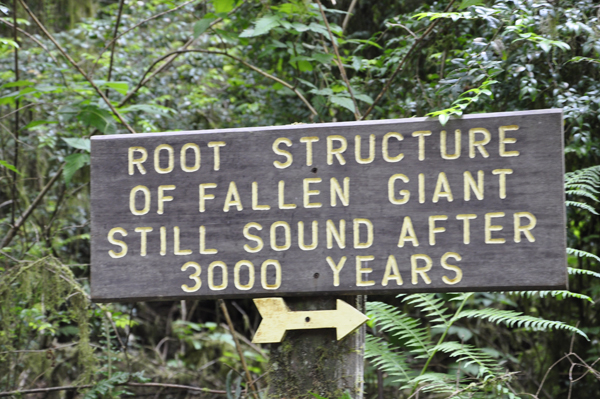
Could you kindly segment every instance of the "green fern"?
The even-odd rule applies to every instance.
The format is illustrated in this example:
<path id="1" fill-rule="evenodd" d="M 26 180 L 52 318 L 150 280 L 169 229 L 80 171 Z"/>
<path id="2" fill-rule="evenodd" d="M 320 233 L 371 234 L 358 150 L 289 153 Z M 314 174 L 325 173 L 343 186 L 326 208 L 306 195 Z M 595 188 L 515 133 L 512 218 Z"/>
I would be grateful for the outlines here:
<path id="1" fill-rule="evenodd" d="M 400 387 L 402 389 L 409 388 L 413 385 L 421 385 L 421 390 L 425 392 L 430 392 L 434 391 L 438 393 L 450 393 L 456 390 L 455 377 L 450 375 L 436 372 L 429 372 L 414 378 L 409 384 Z"/>
<path id="2" fill-rule="evenodd" d="M 600 201 L 596 196 L 587 190 L 579 189 L 575 189 L 571 190 L 567 190 L 566 193 L 568 195 L 574 195 L 584 197 L 586 197 L 593 200 L 593 201 L 598 202 Z"/>
<path id="3" fill-rule="evenodd" d="M 376 320 L 378 328 L 382 331 L 390 333 L 402 341 L 404 346 L 408 347 L 416 357 L 426 357 L 430 351 L 431 345 L 429 336 L 426 329 L 420 326 L 419 322 L 402 313 L 396 307 L 380 302 L 367 302 L 367 307 L 368 315 L 371 319 Z"/>
<path id="4" fill-rule="evenodd" d="M 379 369 L 391 376 L 396 378 L 395 382 L 406 382 L 411 380 L 410 372 L 410 368 L 408 364 L 406 355 L 404 353 L 396 351 L 391 344 L 380 338 L 368 335 L 366 338 L 365 345 L 365 358 L 372 359 L 372 364 Z"/>
<path id="5" fill-rule="evenodd" d="M 566 290 L 554 290 L 552 291 L 516 291 L 506 292 L 507 294 L 514 295 L 518 295 L 524 297 L 529 297 L 538 296 L 541 298 L 549 297 L 553 297 L 559 299 L 567 298 L 567 297 L 579 299 L 586 300 L 592 303 L 594 302 L 592 298 L 586 295 L 573 292 Z"/>
<path id="6" fill-rule="evenodd" d="M 477 318 L 483 320 L 487 320 L 494 323 L 507 325 L 508 327 L 512 327 L 516 326 L 524 328 L 529 328 L 540 331 L 551 329 L 560 329 L 569 331 L 580 335 L 589 340 L 586 334 L 577 328 L 561 322 L 548 320 L 526 315 L 520 312 L 490 308 L 476 309 L 464 310 L 457 315 L 457 319 L 466 318 Z"/>
<path id="7" fill-rule="evenodd" d="M 565 187 L 567 195 L 586 198 L 593 200 L 595 202 L 600 202 L 595 194 L 599 193 L 596 187 L 600 186 L 600 164 L 592 167 L 587 168 L 568 173 L 565 176 Z M 596 215 L 599 215 L 591 205 L 578 201 L 569 200 L 564 203 L 568 206 L 577 207 L 588 211 Z"/>
<path id="8" fill-rule="evenodd" d="M 572 248 L 567 248 L 567 253 L 578 257 L 590 257 L 599 262 L 600 262 L 600 257 L 594 254 L 585 251 Z"/>
<path id="9" fill-rule="evenodd" d="M 598 214 L 593 207 L 585 203 L 574 201 L 570 201 L 569 200 L 565 201 L 565 203 L 566 206 L 572 206 L 580 208 L 588 211 L 596 215 L 598 215 Z"/>
<path id="10" fill-rule="evenodd" d="M 581 269 L 574 268 L 568 267 L 568 273 L 571 275 L 578 275 L 582 274 L 587 275 L 598 278 L 600 278 L 600 273 L 597 273 L 589 270 Z"/>
<path id="11" fill-rule="evenodd" d="M 474 364 L 478 366 L 478 373 L 477 377 L 482 377 L 485 375 L 494 376 L 501 373 L 501 368 L 497 365 L 497 361 L 491 356 L 480 349 L 467 344 L 456 342 L 445 342 L 435 346 L 434 350 L 449 354 L 450 357 L 458 357 L 457 362 L 462 364 L 465 367 Z"/>
<path id="12" fill-rule="evenodd" d="M 431 323 L 441 323 L 433 326 L 434 327 L 440 327 L 447 328 L 449 325 L 449 320 L 448 316 L 444 314 L 445 310 L 444 302 L 441 298 L 436 298 L 435 294 L 412 294 L 403 298 L 403 302 L 410 304 L 422 310 L 429 317 L 433 319 Z M 397 297 L 402 297 L 402 294 Z"/>

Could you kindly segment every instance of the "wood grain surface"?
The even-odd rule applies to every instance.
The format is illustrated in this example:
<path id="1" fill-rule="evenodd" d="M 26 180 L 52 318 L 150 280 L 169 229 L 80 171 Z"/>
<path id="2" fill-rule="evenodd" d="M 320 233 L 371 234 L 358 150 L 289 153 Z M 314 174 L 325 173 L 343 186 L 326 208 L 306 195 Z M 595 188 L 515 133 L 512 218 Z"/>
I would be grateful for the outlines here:
<path id="1" fill-rule="evenodd" d="M 562 289 L 566 286 L 563 126 L 561 109 L 467 115 L 441 126 L 437 120 L 421 118 L 128 135 L 92 136 L 92 264 L 91 279 L 92 297 L 96 302 L 190 298 L 294 296 L 420 292 Z"/>

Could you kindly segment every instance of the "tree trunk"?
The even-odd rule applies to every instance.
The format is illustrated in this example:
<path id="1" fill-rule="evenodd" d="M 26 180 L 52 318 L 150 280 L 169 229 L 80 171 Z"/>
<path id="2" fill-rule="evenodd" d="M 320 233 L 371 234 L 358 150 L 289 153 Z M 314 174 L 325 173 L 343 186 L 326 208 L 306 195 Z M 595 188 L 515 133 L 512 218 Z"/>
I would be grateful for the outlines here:
<path id="1" fill-rule="evenodd" d="M 353 399 L 363 399 L 363 389 L 365 326 L 364 323 L 359 329 L 337 342 L 335 329 L 301 330 L 288 331 L 282 342 L 278 344 L 271 344 L 270 358 L 268 399 L 314 399 L 313 393 L 328 399 L 338 399 L 346 393 Z M 332 297 L 286 298 L 286 302 L 292 311 L 321 310 L 335 309 L 338 297 L 355 307 L 363 313 L 366 296 L 330 296 Z"/>

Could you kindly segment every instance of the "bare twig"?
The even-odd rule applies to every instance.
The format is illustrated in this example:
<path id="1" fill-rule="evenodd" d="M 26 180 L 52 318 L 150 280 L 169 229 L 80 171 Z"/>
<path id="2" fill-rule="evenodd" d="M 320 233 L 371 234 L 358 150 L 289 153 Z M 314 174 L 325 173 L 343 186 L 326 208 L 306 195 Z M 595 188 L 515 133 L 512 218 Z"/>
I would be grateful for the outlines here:
<path id="1" fill-rule="evenodd" d="M 342 31 L 345 31 L 346 28 L 355 6 L 356 6 L 357 0 L 352 0 L 352 1 L 349 7 L 346 15 L 342 24 Z"/>
<path id="2" fill-rule="evenodd" d="M 356 120 L 360 120 L 361 116 L 358 107 L 352 88 L 349 81 L 347 77 L 346 71 L 344 66 L 336 44 L 335 39 L 332 32 L 324 11 L 322 4 L 320 0 L 316 0 L 319 6 L 322 17 L 329 35 L 330 40 L 332 44 L 337 60 L 337 64 L 342 78 L 345 82 L 354 105 L 354 113 Z"/>
<path id="3" fill-rule="evenodd" d="M 259 346 L 253 343 L 240 333 L 236 331 L 232 332 L 230 331 L 229 326 L 223 323 L 221 323 L 221 327 L 233 334 L 234 333 L 237 335 L 238 339 L 242 340 L 243 342 L 253 349 L 264 358 L 268 359 L 269 355 L 262 350 Z"/>
<path id="4" fill-rule="evenodd" d="M 127 94 L 119 104 L 118 107 L 120 107 L 127 103 L 146 83 L 159 73 L 166 69 L 181 53 L 180 51 L 185 50 L 193 44 L 197 38 L 192 37 L 181 47 L 176 51 L 169 53 L 169 57 L 164 57 L 159 60 L 161 61 L 167 59 L 157 70 L 153 72 L 150 76 L 146 77 L 146 73 L 144 76 L 133 90 Z M 240 4 L 228 13 L 229 16 L 234 13 L 238 10 L 245 4 L 246 0 L 243 0 Z M 220 17 L 216 19 L 208 26 L 207 30 L 216 24 L 221 22 L 224 18 Z M 156 65 L 156 61 L 153 65 Z"/>
<path id="5" fill-rule="evenodd" d="M 42 48 L 52 59 L 57 66 L 59 64 L 58 61 L 49 49 L 40 41 L 37 38 L 21 28 L 17 27 L 18 32 L 26 36 Z M 64 74 L 60 68 L 58 71 L 61 76 L 66 87 L 69 87 L 68 82 Z M 14 24 L 0 18 L 0 22 L 4 23 L 10 27 L 14 27 Z"/>
<path id="6" fill-rule="evenodd" d="M 0 120 L 4 119 L 14 114 L 31 107 L 33 106 L 47 104 L 45 103 L 30 103 L 17 109 L 11 112 L 4 115 L 0 116 Z"/>
<path id="7" fill-rule="evenodd" d="M 46 36 L 57 48 L 61 53 L 73 66 L 90 84 L 107 105 L 113 113 L 126 128 L 132 133 L 136 133 L 134 129 L 128 124 L 106 96 L 104 94 L 93 81 L 73 59 L 69 55 L 55 39 L 45 27 L 32 12 L 24 1 L 25 0 L 18 0 L 29 15 L 40 29 Z"/>
<path id="8" fill-rule="evenodd" d="M 126 384 L 127 386 L 148 387 L 159 387 L 166 388 L 181 389 L 193 391 L 197 391 L 206 393 L 221 394 L 227 394 L 227 392 L 222 390 L 216 390 L 205 388 L 189 386 L 176 384 L 154 383 L 138 383 L 130 382 Z"/>
<path id="9" fill-rule="evenodd" d="M 173 56 L 174 54 L 193 53 L 202 53 L 222 55 L 233 59 L 239 62 L 245 66 L 264 76 L 281 84 L 294 92 L 309 109 L 313 115 L 318 116 L 317 112 L 297 88 L 285 81 L 272 75 L 265 71 L 251 64 L 236 56 L 230 54 L 224 51 L 219 51 L 199 49 L 190 49 L 188 50 L 177 50 L 167 54 L 156 60 L 148 69 L 145 73 L 144 77 L 149 74 L 154 67 L 163 60 Z"/>
<path id="10" fill-rule="evenodd" d="M 107 77 L 107 81 L 111 80 L 112 71 L 114 59 L 114 55 L 116 42 L 115 38 L 117 37 L 123 9 L 124 4 L 125 0 L 120 0 L 118 12 L 114 30 L 110 57 L 109 66 Z M 107 87 L 106 92 L 106 96 L 109 97 L 109 90 Z"/>
<path id="11" fill-rule="evenodd" d="M 79 342 L 75 342 L 68 344 L 49 348 L 45 349 L 35 350 L 17 350 L 0 352 L 0 354 L 19 353 L 45 353 L 49 351 L 59 350 L 62 349 L 71 347 L 75 345 L 79 344 Z"/>
<path id="12" fill-rule="evenodd" d="M 396 24 L 391 23 L 387 26 L 397 27 L 395 26 L 400 27 L 404 29 L 412 36 L 416 39 L 417 39 L 417 37 L 415 33 L 407 27 L 404 25 L 398 23 Z"/>
<path id="13" fill-rule="evenodd" d="M 391 85 L 394 79 L 403 69 L 406 64 L 406 62 L 413 51 L 433 30 L 434 28 L 441 19 L 437 19 L 432 22 L 421 36 L 417 39 L 415 41 L 398 65 L 386 83 L 381 91 L 374 100 L 361 119 L 365 119 L 373 110 L 377 104 L 385 94 Z M 451 0 L 444 12 L 446 12 L 452 7 L 456 0 Z"/>
<path id="14" fill-rule="evenodd" d="M 547 369 L 545 374 L 540 384 L 539 385 L 538 391 L 536 392 L 535 396 L 538 397 L 541 391 L 547 377 L 551 370 L 558 364 L 565 359 L 569 357 L 572 353 L 569 353 L 560 358 Z"/>
<path id="15" fill-rule="evenodd" d="M 52 178 L 43 188 L 31 204 L 25 211 L 21 216 L 12 226 L 5 236 L 0 244 L 0 248 L 7 247 L 14 237 L 19 229 L 31 214 L 33 211 L 40 203 L 43 198 L 52 186 L 57 180 L 63 171 L 64 163 Z"/>
<path id="16" fill-rule="evenodd" d="M 34 36 L 22 29 L 17 27 L 18 32 L 26 36 L 33 41 L 48 53 L 48 54 L 53 60 L 58 65 L 58 61 L 46 46 Z M 1 22 L 7 25 L 12 28 L 15 26 L 15 25 L 3 19 L 0 19 L 0 23 Z"/>
<path id="17" fill-rule="evenodd" d="M 236 348 L 242 364 L 242 366 L 245 372 L 245 375 L 248 385 L 252 392 L 254 399 L 258 399 L 258 394 L 252 378 L 247 366 L 243 352 L 235 331 L 232 321 L 230 317 L 224 300 L 219 299 L 219 303 L 222 310 L 225 318 L 229 327 L 230 332 L 234 340 Z"/>
<path id="18" fill-rule="evenodd" d="M 178 389 L 200 392 L 218 394 L 227 394 L 227 392 L 222 390 L 216 390 L 205 388 L 184 385 L 174 384 L 152 383 L 142 383 L 129 382 L 115 385 L 121 386 L 144 387 L 156 387 Z M 0 397 L 20 395 L 25 395 L 39 393 L 45 393 L 61 391 L 77 390 L 91 388 L 95 386 L 92 384 L 87 384 L 85 385 L 67 386 L 55 387 L 41 388 L 25 390 L 10 391 L 0 392 Z"/>
<path id="19" fill-rule="evenodd" d="M 15 170 L 11 172 L 12 182 L 12 193 L 11 220 L 11 224 L 15 225 L 15 220 L 17 197 L 17 189 L 16 185 L 18 165 L 19 145 L 19 133 L 20 129 L 19 122 L 19 114 L 20 102 L 18 98 L 15 101 L 15 115 L 14 119 L 15 133 L 15 139 L 13 163 Z M 14 64 L 15 82 L 19 82 L 19 50 L 18 45 L 17 22 L 17 0 L 14 0 L 13 5 L 13 34 L 14 42 L 17 44 L 14 49 Z M 4 247 L 3 244 L 0 248 Z"/>
<path id="20" fill-rule="evenodd" d="M 94 72 L 96 66 L 99 60 L 107 49 L 113 45 L 116 41 L 128 33 L 142 25 L 150 21 L 158 18 L 167 14 L 175 11 L 198 0 L 189 0 L 172 9 L 170 9 L 152 16 L 139 22 L 133 26 L 131 28 L 127 29 L 117 36 L 110 40 L 100 52 L 94 62 L 92 69 L 89 74 L 92 76 Z"/>

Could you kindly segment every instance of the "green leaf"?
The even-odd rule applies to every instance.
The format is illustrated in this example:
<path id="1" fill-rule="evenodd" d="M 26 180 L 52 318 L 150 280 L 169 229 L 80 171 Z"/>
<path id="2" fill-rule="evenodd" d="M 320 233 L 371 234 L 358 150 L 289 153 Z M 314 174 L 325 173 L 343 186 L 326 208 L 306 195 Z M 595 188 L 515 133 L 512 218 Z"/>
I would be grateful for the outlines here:
<path id="1" fill-rule="evenodd" d="M 66 157 L 65 160 L 66 162 L 64 167 L 63 176 L 66 182 L 69 183 L 73 176 L 75 172 L 85 166 L 90 164 L 90 158 L 89 154 L 83 153 L 75 153 Z"/>
<path id="2" fill-rule="evenodd" d="M 18 81 L 12 82 L 1 85 L 0 88 L 8 88 L 26 86 L 30 86 L 34 85 L 34 83 L 30 81 L 24 80 L 20 80 Z"/>
<path id="3" fill-rule="evenodd" d="M 312 56 L 316 61 L 322 64 L 326 64 L 326 65 L 330 64 L 333 59 L 334 59 L 334 55 L 333 54 L 321 53 L 313 53 Z"/>
<path id="4" fill-rule="evenodd" d="M 271 8 L 283 13 L 290 14 L 298 13 L 302 13 L 303 9 L 297 4 L 291 3 L 286 3 L 279 6 L 272 6 Z"/>
<path id="5" fill-rule="evenodd" d="M 450 117 L 451 116 L 447 113 L 441 113 L 438 118 L 442 126 L 446 126 L 445 125 L 448 121 Z"/>
<path id="6" fill-rule="evenodd" d="M 1 160 L 0 161 L 0 165 L 1 165 L 14 172 L 20 175 L 22 175 L 15 167 L 14 165 L 8 163 L 8 162 Z"/>
<path id="7" fill-rule="evenodd" d="M 210 18 L 204 18 L 198 21 L 194 24 L 193 31 L 194 32 L 193 37 L 196 38 L 198 37 L 206 31 L 210 26 L 210 25 L 216 18 L 212 17 Z"/>
<path id="8" fill-rule="evenodd" d="M 57 121 L 50 121 L 44 120 L 40 120 L 38 121 L 33 121 L 28 124 L 22 128 L 21 129 L 21 130 L 25 130 L 27 129 L 31 130 L 35 130 L 34 128 L 38 127 L 37 126 L 49 124 L 56 124 L 59 122 Z"/>
<path id="9" fill-rule="evenodd" d="M 151 104 L 136 104 L 118 109 L 118 111 L 122 113 L 128 113 L 134 111 L 138 111 L 166 116 L 176 111 L 170 108 L 163 106 Z"/>
<path id="10" fill-rule="evenodd" d="M 85 124 L 97 128 L 101 132 L 105 134 L 115 134 L 117 131 L 115 123 L 112 115 L 109 111 L 99 108 L 95 106 L 85 106 L 78 115 L 79 120 L 81 120 Z"/>
<path id="11" fill-rule="evenodd" d="M 462 1 L 458 8 L 460 10 L 462 10 L 471 6 L 480 5 L 484 5 L 484 2 L 481 0 L 462 0 Z"/>
<path id="12" fill-rule="evenodd" d="M 305 60 L 301 60 L 297 62 L 298 66 L 298 69 L 302 72 L 310 72 L 313 70 L 313 66 L 312 65 L 309 61 Z"/>
<path id="13" fill-rule="evenodd" d="M 579 56 L 578 56 L 571 58 L 568 62 L 572 62 L 576 63 L 584 61 L 587 62 L 595 63 L 599 63 L 600 65 L 600 60 L 595 59 L 587 57 Z"/>
<path id="14" fill-rule="evenodd" d="M 227 13 L 234 9 L 235 4 L 235 0 L 214 0 L 213 3 L 215 10 L 216 13 Z"/>
<path id="15" fill-rule="evenodd" d="M 91 142 L 89 138 L 63 138 L 63 142 L 64 141 L 71 147 L 89 152 L 91 151 Z"/>
<path id="16" fill-rule="evenodd" d="M 365 94 L 355 94 L 354 98 L 355 97 L 358 100 L 365 102 L 370 105 L 373 104 L 374 100 L 369 96 Z"/>
<path id="17" fill-rule="evenodd" d="M 3 44 L 14 47 L 15 48 L 19 48 L 19 45 L 15 41 L 11 39 L 5 38 L 0 37 L 0 43 Z"/>
<path id="18" fill-rule="evenodd" d="M 339 105 L 347 109 L 353 113 L 355 112 L 355 109 L 354 104 L 350 98 L 349 97 L 335 96 L 335 95 L 329 97 L 330 101 L 335 104 Z"/>
<path id="19" fill-rule="evenodd" d="M 115 90 L 119 93 L 123 95 L 126 95 L 128 91 L 128 83 L 124 82 L 107 82 L 103 84 L 103 86 L 114 89 Z"/>
<path id="20" fill-rule="evenodd" d="M 272 29 L 280 24 L 278 16 L 271 14 L 262 17 L 257 20 L 253 29 L 252 28 L 244 30 L 240 35 L 240 37 L 254 37 L 262 35 L 268 33 Z"/>

